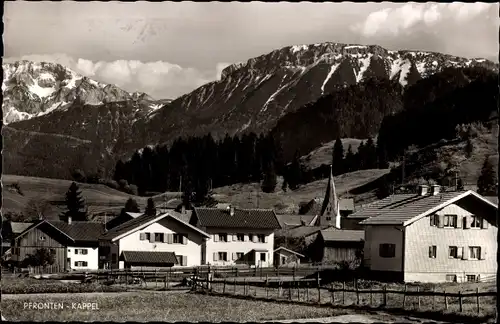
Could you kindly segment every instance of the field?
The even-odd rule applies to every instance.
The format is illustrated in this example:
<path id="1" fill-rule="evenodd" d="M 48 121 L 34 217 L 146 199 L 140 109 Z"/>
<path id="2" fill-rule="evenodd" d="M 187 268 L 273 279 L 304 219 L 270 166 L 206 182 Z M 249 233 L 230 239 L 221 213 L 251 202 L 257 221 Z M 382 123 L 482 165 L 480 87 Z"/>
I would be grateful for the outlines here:
<path id="1" fill-rule="evenodd" d="M 214 196 L 218 201 L 225 202 L 229 202 L 243 208 L 271 208 L 275 209 L 277 213 L 297 213 L 301 202 L 307 202 L 315 198 L 319 197 L 323 198 L 328 179 L 324 179 L 316 181 L 300 186 L 297 190 L 284 192 L 281 189 L 283 179 L 278 176 L 278 184 L 276 188 L 276 192 L 268 194 L 262 192 L 258 183 L 242 184 L 238 184 L 214 189 Z M 334 178 L 337 192 L 342 197 L 354 197 L 348 192 L 376 180 L 389 172 L 389 169 L 372 169 L 370 170 L 362 170 L 340 175 Z M 368 199 L 373 199 L 375 194 L 369 193 L 363 198 Z M 356 204 L 362 202 L 355 197 Z"/>
<path id="2" fill-rule="evenodd" d="M 301 162 L 309 169 L 313 169 L 325 164 L 327 165 L 331 163 L 332 157 L 333 148 L 335 141 L 330 142 L 326 143 L 312 151 L 308 154 L 301 157 Z M 345 138 L 341 140 L 344 150 L 344 155 L 347 151 L 350 144 L 351 145 L 353 153 L 356 153 L 361 142 L 366 140 L 357 139 L 351 138 Z M 376 141 L 376 139 L 373 140 Z"/>

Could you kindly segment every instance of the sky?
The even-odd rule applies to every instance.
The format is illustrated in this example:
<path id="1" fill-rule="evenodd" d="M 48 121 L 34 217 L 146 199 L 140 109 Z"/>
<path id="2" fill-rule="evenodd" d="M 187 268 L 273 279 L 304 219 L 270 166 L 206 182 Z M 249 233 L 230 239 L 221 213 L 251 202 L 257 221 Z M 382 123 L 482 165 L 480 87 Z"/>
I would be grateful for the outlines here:
<path id="1" fill-rule="evenodd" d="M 408 49 L 439 52 L 466 57 L 482 57 L 498 62 L 498 50 L 499 13 L 498 4 L 486 3 L 316 3 L 307 2 L 293 3 L 281 3 L 159 2 L 21 2 L 17 1 L 4 4 L 4 61 L 10 62 L 22 59 L 60 63 L 77 72 L 101 82 L 112 83 L 128 91 L 143 91 L 158 99 L 166 98 L 173 99 L 206 83 L 219 79 L 223 68 L 233 63 L 241 62 L 286 46 L 330 42 L 370 45 L 376 44 L 391 50 Z"/>

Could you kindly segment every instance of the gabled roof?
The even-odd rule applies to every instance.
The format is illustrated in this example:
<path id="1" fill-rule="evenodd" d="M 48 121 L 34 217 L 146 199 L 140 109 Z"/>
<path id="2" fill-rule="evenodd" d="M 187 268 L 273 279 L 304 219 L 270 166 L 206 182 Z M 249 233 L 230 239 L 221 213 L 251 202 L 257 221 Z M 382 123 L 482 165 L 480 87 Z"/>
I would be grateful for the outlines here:
<path id="1" fill-rule="evenodd" d="M 125 262 L 145 264 L 178 264 L 176 256 L 174 252 L 168 252 L 146 251 L 123 251 L 122 254 Z"/>
<path id="2" fill-rule="evenodd" d="M 319 231 L 326 229 L 332 226 L 328 225 L 325 225 L 323 226 L 299 226 L 289 229 L 283 229 L 275 232 L 275 236 L 292 237 L 298 238 L 301 237 L 305 237 L 319 233 Z"/>
<path id="3" fill-rule="evenodd" d="M 128 221 L 112 229 L 101 236 L 100 239 L 105 240 L 110 240 L 115 241 L 136 231 L 144 227 L 146 227 L 161 220 L 165 218 L 170 218 L 199 233 L 199 234 L 208 238 L 210 235 L 188 223 L 172 215 L 176 212 L 169 212 L 159 215 L 151 215 L 144 214 L 134 219 Z"/>
<path id="4" fill-rule="evenodd" d="M 302 221 L 303 222 L 308 226 L 315 217 L 314 215 L 300 215 L 294 214 L 290 215 L 286 214 L 278 214 L 276 215 L 277 217 L 279 222 L 283 229 L 285 226 L 296 225 L 302 225 Z"/>
<path id="5" fill-rule="evenodd" d="M 9 223 L 11 224 L 12 233 L 15 234 L 19 234 L 26 230 L 28 228 L 34 224 L 32 223 L 14 222 Z"/>
<path id="6" fill-rule="evenodd" d="M 359 223 L 363 225 L 402 225 L 407 226 L 420 218 L 431 214 L 443 208 L 468 196 L 472 196 L 478 199 L 484 203 L 498 209 L 497 205 L 491 202 L 480 195 L 473 191 L 458 191 L 456 192 L 447 192 L 434 195 L 428 195 L 422 196 L 415 194 L 393 195 L 368 206 L 364 209 L 350 216 L 349 218 L 359 218 L 359 215 L 363 215 L 364 221 Z"/>
<path id="7" fill-rule="evenodd" d="M 103 224 L 94 222 L 80 221 L 73 221 L 70 225 L 66 222 L 62 221 L 43 220 L 35 223 L 19 234 L 16 238 L 24 235 L 28 232 L 35 228 L 43 226 L 49 226 L 53 228 L 62 234 L 68 239 L 74 243 L 82 242 L 89 243 L 97 243 L 100 236 L 103 232 L 104 228 Z"/>
<path id="8" fill-rule="evenodd" d="M 139 213 L 131 212 L 127 212 L 125 213 L 133 218 L 136 218 L 143 215 L 145 213 L 137 212 Z"/>
<path id="9" fill-rule="evenodd" d="M 319 215 L 321 212 L 321 208 L 324 201 L 324 198 L 314 198 L 300 208 L 304 211 L 303 214 L 306 215 Z M 354 211 L 354 199 L 350 198 L 340 198 L 339 201 L 339 210 L 342 211 Z"/>
<path id="10" fill-rule="evenodd" d="M 346 230 L 331 228 L 332 229 L 323 230 L 320 232 L 325 242 L 350 242 L 363 241 L 365 235 L 363 230 Z"/>
<path id="11" fill-rule="evenodd" d="M 233 228 L 269 229 L 280 229 L 281 227 L 277 217 L 273 210 L 269 209 L 235 209 L 234 213 L 231 217 L 229 210 L 225 210 L 216 208 L 194 208 L 194 212 L 197 218 L 197 226 L 202 227 Z"/>
<path id="12" fill-rule="evenodd" d="M 299 253 L 294 251 L 281 246 L 274 250 L 274 254 L 275 253 L 280 250 L 284 250 L 299 256 L 303 258 L 305 257 L 305 256 Z"/>

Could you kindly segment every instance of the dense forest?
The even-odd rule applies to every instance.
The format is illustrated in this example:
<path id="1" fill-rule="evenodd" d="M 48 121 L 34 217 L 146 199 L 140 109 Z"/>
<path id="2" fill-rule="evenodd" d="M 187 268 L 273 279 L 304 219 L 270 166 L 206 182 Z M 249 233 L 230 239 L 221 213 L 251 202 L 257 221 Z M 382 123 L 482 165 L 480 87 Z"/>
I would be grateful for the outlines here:
<path id="1" fill-rule="evenodd" d="M 443 140 L 455 139 L 457 125 L 490 120 L 497 110 L 498 92 L 498 75 L 494 71 L 477 68 L 449 68 L 425 79 L 418 80 L 404 91 L 398 83 L 387 80 L 369 79 L 359 85 L 342 87 L 293 113 L 285 115 L 268 135 L 251 133 L 232 137 L 228 135 L 220 141 L 215 141 L 210 134 L 203 137 L 178 138 L 171 146 L 146 147 L 132 156 L 127 162 L 119 161 L 115 169 L 114 180 L 136 185 L 140 193 L 170 191 L 194 191 L 198 197 L 204 197 L 210 188 L 239 183 L 263 181 L 262 190 L 269 192 L 275 191 L 277 174 L 285 178 L 283 189 L 295 189 L 298 185 L 328 176 L 329 168 L 326 164 L 314 170 L 306 170 L 300 162 L 300 157 L 325 142 L 337 139 L 332 155 L 332 161 L 335 174 L 373 168 L 388 168 L 388 161 L 397 161 L 409 145 L 421 147 Z M 369 138 L 354 154 L 351 148 L 343 148 L 340 141 L 342 137 Z M 375 144 L 371 137 L 379 133 Z"/>

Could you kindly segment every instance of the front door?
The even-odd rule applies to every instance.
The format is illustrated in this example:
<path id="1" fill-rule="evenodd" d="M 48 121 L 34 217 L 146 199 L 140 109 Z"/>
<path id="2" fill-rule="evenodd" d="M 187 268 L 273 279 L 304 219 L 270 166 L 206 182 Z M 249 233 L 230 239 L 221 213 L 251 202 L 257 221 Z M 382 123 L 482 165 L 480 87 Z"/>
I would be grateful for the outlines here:
<path id="1" fill-rule="evenodd" d="M 67 258 L 66 266 L 66 270 L 68 271 L 71 270 L 71 258 Z"/>

